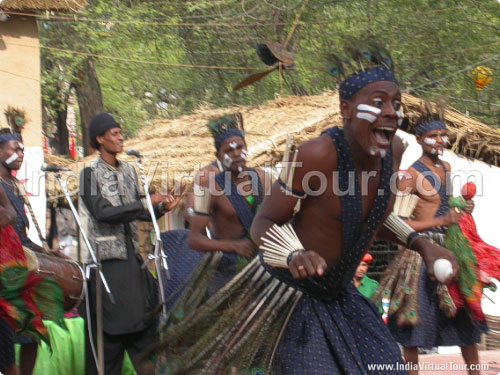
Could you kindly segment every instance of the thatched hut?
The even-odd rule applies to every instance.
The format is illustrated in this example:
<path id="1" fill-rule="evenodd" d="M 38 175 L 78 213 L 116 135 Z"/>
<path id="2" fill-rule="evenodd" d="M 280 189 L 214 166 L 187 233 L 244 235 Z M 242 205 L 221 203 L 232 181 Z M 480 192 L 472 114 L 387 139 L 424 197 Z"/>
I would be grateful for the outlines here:
<path id="1" fill-rule="evenodd" d="M 63 12 L 80 12 L 86 4 L 86 0 L 3 0 L 0 4 L 0 10 L 23 12 L 37 12 L 49 10 Z"/>

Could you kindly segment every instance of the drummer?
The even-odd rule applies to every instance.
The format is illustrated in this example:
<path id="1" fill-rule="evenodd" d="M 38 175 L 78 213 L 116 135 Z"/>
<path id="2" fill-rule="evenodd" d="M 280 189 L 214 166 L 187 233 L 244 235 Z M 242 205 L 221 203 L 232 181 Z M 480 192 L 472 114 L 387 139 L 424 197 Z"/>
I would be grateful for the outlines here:
<path id="1" fill-rule="evenodd" d="M 20 187 L 21 183 L 13 174 L 13 171 L 19 170 L 23 161 L 24 155 L 24 147 L 22 143 L 22 138 L 20 133 L 12 132 L 12 130 L 4 128 L 0 130 L 0 181 L 7 197 L 16 212 L 16 219 L 13 226 L 19 237 L 23 246 L 32 250 L 43 252 L 42 248 L 30 240 L 27 235 L 29 222 L 24 209 L 24 197 L 22 196 Z M 20 356 L 20 375 L 28 375 L 32 373 L 35 364 L 37 352 L 37 343 L 31 339 L 18 334 L 17 341 L 21 345 Z"/>

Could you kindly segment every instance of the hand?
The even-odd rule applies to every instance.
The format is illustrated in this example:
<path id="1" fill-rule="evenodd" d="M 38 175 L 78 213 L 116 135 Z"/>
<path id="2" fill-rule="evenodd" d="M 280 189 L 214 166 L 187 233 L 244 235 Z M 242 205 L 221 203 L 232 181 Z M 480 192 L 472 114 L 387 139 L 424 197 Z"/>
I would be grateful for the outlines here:
<path id="1" fill-rule="evenodd" d="M 450 208 L 448 212 L 442 217 L 443 226 L 447 226 L 455 224 L 458 224 L 460 220 L 463 215 L 463 212 L 454 208 Z"/>
<path id="2" fill-rule="evenodd" d="M 454 255 L 448 250 L 424 238 L 418 238 L 415 242 L 415 248 L 420 250 L 418 251 L 422 257 L 427 269 L 427 273 L 431 280 L 436 280 L 433 269 L 434 263 L 437 259 L 441 259 L 441 258 L 449 260 L 452 264 L 453 270 L 452 274 L 445 280 L 445 284 L 447 284 L 455 280 L 456 280 L 459 268 L 456 260 Z"/>
<path id="3" fill-rule="evenodd" d="M 165 195 L 163 200 L 162 200 L 165 211 L 169 211 L 175 208 L 182 199 L 184 196 L 186 189 L 186 184 L 182 185 L 180 189 L 176 191 L 174 187 L 166 196 Z"/>
<path id="4" fill-rule="evenodd" d="M 239 255 L 246 258 L 249 258 L 253 256 L 255 252 L 255 247 L 253 243 L 249 240 L 245 238 L 245 239 L 233 241 L 232 242 L 230 247 L 230 251 Z"/>
<path id="5" fill-rule="evenodd" d="M 164 195 L 160 193 L 155 193 L 150 196 L 151 197 L 151 201 L 153 205 L 157 205 L 158 204 L 164 200 Z"/>
<path id="6" fill-rule="evenodd" d="M 294 279 L 298 280 L 303 279 L 310 277 L 322 276 L 327 268 L 326 260 L 314 251 L 306 251 L 304 252 L 300 252 L 293 256 L 293 257 L 289 264 L 289 269 Z"/>
<path id="7" fill-rule="evenodd" d="M 473 212 L 475 205 L 474 201 L 472 199 L 470 200 L 466 200 L 466 205 L 465 212 L 470 215 Z"/>

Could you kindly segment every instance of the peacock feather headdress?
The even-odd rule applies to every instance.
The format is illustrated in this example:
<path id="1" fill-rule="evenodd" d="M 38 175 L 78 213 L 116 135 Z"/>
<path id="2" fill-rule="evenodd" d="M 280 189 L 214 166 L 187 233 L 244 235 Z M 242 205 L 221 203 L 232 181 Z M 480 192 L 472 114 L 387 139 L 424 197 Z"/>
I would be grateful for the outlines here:
<path id="1" fill-rule="evenodd" d="M 207 126 L 214 139 L 216 149 L 219 150 L 223 142 L 227 139 L 231 137 L 236 136 L 244 138 L 243 118 L 241 113 L 237 112 L 233 114 L 225 115 L 221 117 L 213 119 L 208 122 Z"/>
<path id="2" fill-rule="evenodd" d="M 329 73 L 340 82 L 339 92 L 341 99 L 349 99 L 357 92 L 365 86 L 371 83 L 379 81 L 390 81 L 398 84 L 393 71 L 395 66 L 388 50 L 381 46 L 370 38 L 363 41 L 357 40 L 350 40 L 346 47 L 347 57 L 343 57 L 333 53 L 328 54 Z"/>
<path id="3" fill-rule="evenodd" d="M 429 131 L 443 129 L 447 129 L 444 118 L 445 106 L 445 102 L 443 98 L 442 100 L 438 100 L 438 104 L 433 109 L 433 105 L 428 101 L 423 101 L 420 106 L 420 116 L 416 120 L 411 130 L 418 137 L 422 136 Z"/>
<path id="4" fill-rule="evenodd" d="M 22 141 L 21 133 L 23 128 L 27 121 L 26 114 L 24 110 L 10 106 L 8 106 L 4 113 L 9 127 L 0 129 L 0 143 L 3 142 L 13 140 Z"/>

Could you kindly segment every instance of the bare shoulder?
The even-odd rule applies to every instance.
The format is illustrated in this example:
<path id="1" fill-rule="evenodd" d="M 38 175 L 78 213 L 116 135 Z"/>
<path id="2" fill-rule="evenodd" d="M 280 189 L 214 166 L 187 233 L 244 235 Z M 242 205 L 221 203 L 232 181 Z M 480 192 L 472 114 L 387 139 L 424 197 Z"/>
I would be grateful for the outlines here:
<path id="1" fill-rule="evenodd" d="M 198 171 L 195 176 L 195 183 L 196 183 L 202 186 L 207 186 L 209 181 L 211 177 L 216 177 L 214 176 L 221 172 L 213 165 L 209 164 Z"/>
<path id="2" fill-rule="evenodd" d="M 318 137 L 305 142 L 299 145 L 298 150 L 297 162 L 302 162 L 305 170 L 330 170 L 337 165 L 337 154 L 331 138 L 328 134 L 323 134 Z"/>

